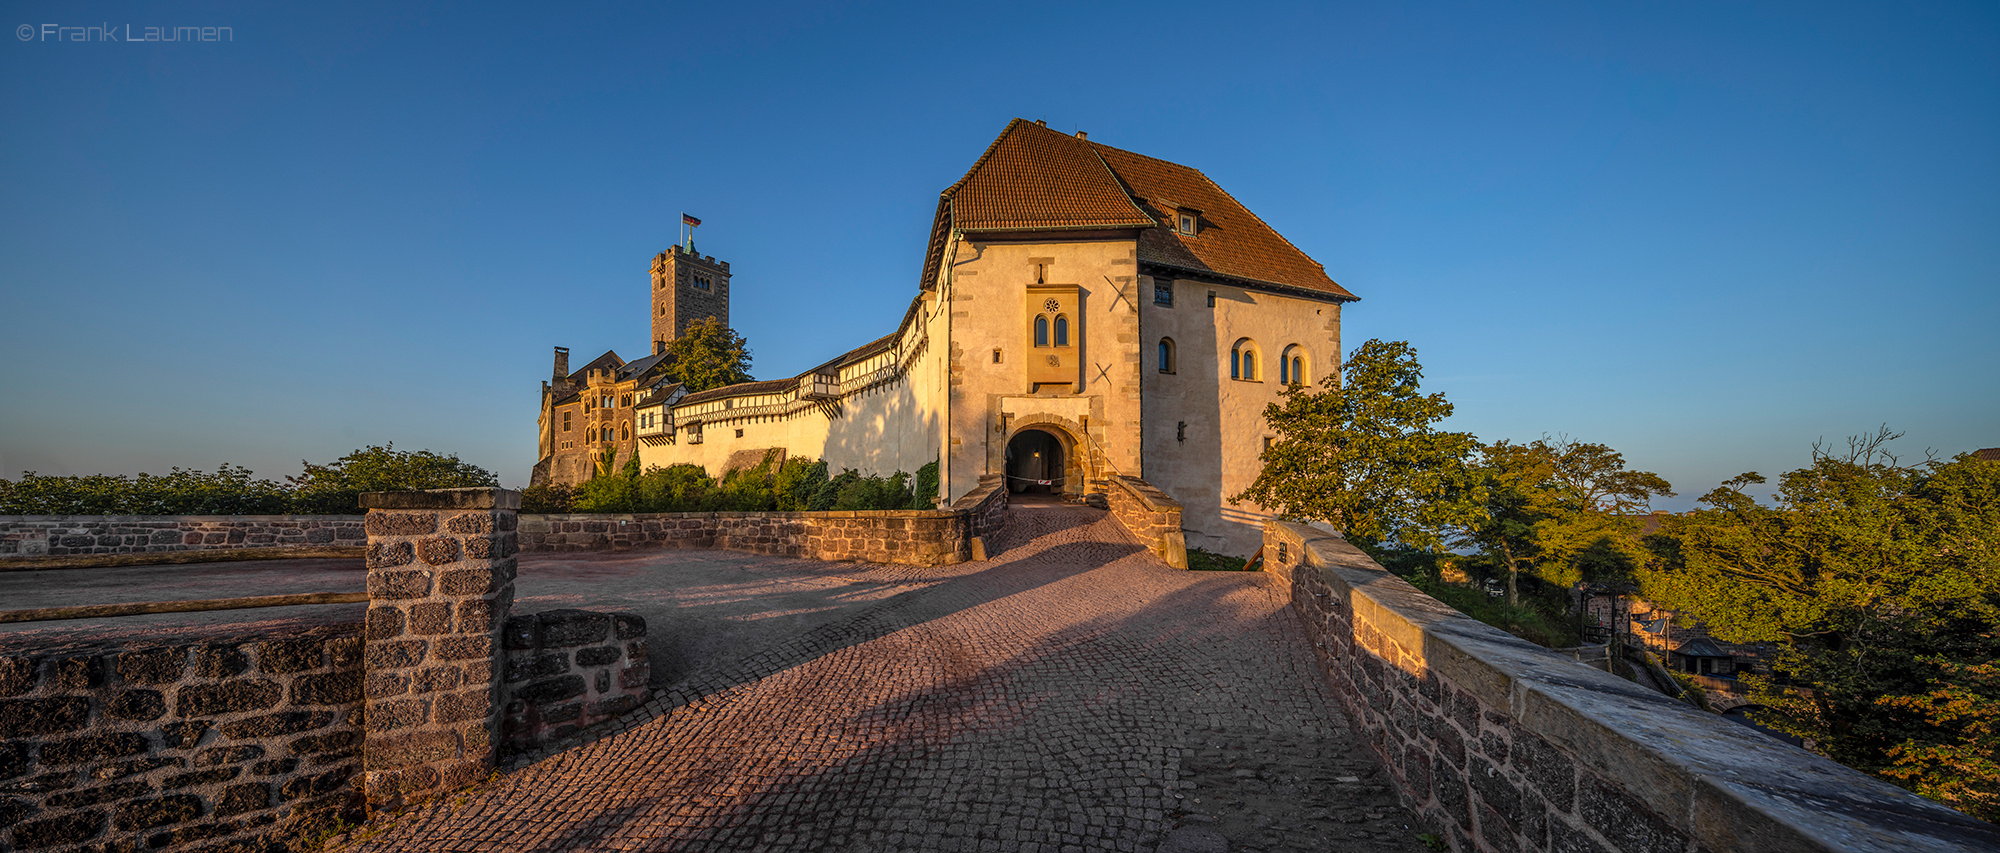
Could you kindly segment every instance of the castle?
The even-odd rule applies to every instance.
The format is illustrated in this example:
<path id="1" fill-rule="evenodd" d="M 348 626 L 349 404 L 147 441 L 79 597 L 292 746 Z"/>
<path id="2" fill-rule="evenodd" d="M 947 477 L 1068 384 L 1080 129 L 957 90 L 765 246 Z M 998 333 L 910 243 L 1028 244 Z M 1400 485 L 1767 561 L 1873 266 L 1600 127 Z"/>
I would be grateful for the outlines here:
<path id="1" fill-rule="evenodd" d="M 610 351 L 572 373 L 558 348 L 554 380 L 544 385 L 537 481 L 580 482 L 607 445 L 623 459 L 635 451 L 644 467 L 693 463 L 716 475 L 769 449 L 825 459 L 830 468 L 885 474 L 940 462 L 941 505 L 972 491 L 985 476 L 1005 475 L 1010 489 L 1081 497 L 1104 490 L 1109 477 L 1141 478 L 1181 502 L 1187 546 L 1243 556 L 1258 548 L 1267 511 L 1227 501 L 1253 481 L 1272 436 L 1262 414 L 1288 384 L 1314 383 L 1339 364 L 1341 307 L 1358 298 L 1201 172 L 1016 119 L 940 198 L 916 294 L 894 331 L 796 376 L 689 393 L 663 376 L 664 343 L 700 316 L 728 317 L 728 265 L 677 246 L 652 262 L 653 353 L 629 364 Z"/>

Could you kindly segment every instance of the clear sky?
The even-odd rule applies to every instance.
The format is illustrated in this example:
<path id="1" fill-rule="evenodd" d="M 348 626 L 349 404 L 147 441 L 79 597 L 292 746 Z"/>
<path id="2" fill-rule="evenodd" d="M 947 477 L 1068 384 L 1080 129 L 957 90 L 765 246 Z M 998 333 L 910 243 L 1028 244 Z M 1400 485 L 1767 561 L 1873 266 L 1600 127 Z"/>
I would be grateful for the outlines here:
<path id="1" fill-rule="evenodd" d="M 535 459 L 535 413 L 552 346 L 635 357 L 646 350 L 648 261 L 674 241 L 681 210 L 703 218 L 698 249 L 733 263 L 733 323 L 752 343 L 758 377 L 786 376 L 892 330 L 914 292 L 935 200 L 1015 116 L 1202 169 L 1364 299 L 1345 312 L 1347 344 L 1407 338 L 1459 412 L 1449 424 L 1489 440 L 1558 434 L 1610 444 L 1678 486 L 1677 510 L 1731 474 L 1801 467 L 1813 442 L 1893 426 L 1910 456 L 2000 445 L 2000 4 L 1952 4 L 1032 3 L 547 5 L 351 3 L 301 10 L 228 4 L 10 3 L 0 70 L 0 475 L 151 472 L 239 463 L 274 479 L 371 443 L 455 453 L 522 486 Z M 229 26 L 229 42 L 130 43 L 150 26 Z M 43 25 L 112 27 L 119 41 L 71 42 Z"/>

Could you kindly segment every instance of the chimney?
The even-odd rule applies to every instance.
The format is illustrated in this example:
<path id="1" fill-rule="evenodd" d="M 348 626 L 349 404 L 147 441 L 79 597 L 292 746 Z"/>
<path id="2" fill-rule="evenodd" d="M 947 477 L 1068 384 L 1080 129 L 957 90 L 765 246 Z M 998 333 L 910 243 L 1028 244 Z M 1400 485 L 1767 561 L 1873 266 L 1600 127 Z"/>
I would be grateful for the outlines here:
<path id="1" fill-rule="evenodd" d="M 1086 132 L 1078 130 L 1075 135 L 1077 139 L 1087 141 L 1088 137 Z"/>
<path id="2" fill-rule="evenodd" d="M 568 360 L 569 350 L 564 347 L 555 347 L 553 372 L 554 382 L 557 386 L 561 387 L 569 374 Z"/>
<path id="3" fill-rule="evenodd" d="M 1037 125 L 1042 127 L 1046 127 L 1046 121 L 1042 119 L 1035 120 Z"/>

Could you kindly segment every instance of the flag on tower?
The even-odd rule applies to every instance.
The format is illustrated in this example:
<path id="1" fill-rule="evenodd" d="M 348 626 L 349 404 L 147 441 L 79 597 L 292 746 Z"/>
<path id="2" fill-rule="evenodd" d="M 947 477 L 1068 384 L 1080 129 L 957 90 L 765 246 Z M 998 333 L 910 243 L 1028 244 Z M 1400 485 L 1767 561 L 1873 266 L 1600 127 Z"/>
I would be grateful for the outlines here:
<path id="1" fill-rule="evenodd" d="M 682 218 L 683 224 L 690 226 L 701 226 L 701 220 L 693 216 L 683 213 Z"/>

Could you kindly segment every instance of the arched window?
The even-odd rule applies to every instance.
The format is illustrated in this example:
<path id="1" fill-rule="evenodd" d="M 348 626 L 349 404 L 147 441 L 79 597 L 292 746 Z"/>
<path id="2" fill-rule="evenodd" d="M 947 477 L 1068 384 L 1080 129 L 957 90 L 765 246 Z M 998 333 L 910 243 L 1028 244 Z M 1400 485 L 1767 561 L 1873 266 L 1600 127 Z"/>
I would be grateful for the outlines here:
<path id="1" fill-rule="evenodd" d="M 1230 358 L 1230 378 L 1254 382 L 1257 378 L 1257 356 L 1254 342 L 1245 337 L 1233 345 Z"/>
<path id="2" fill-rule="evenodd" d="M 1055 319 L 1054 330 L 1054 345 L 1058 347 L 1069 347 L 1069 321 L 1066 315 L 1058 314 Z"/>
<path id="3" fill-rule="evenodd" d="M 1158 344 L 1158 372 L 1171 374 L 1176 372 L 1175 361 L 1175 346 L 1172 338 L 1162 338 Z"/>
<path id="4" fill-rule="evenodd" d="M 1049 327 L 1047 315 L 1037 315 L 1034 321 L 1034 345 L 1038 347 L 1045 347 L 1049 345 Z"/>
<path id="5" fill-rule="evenodd" d="M 1311 382 L 1304 357 L 1304 349 L 1296 344 L 1286 347 L 1279 361 L 1281 383 L 1289 385 L 1301 385 Z"/>

